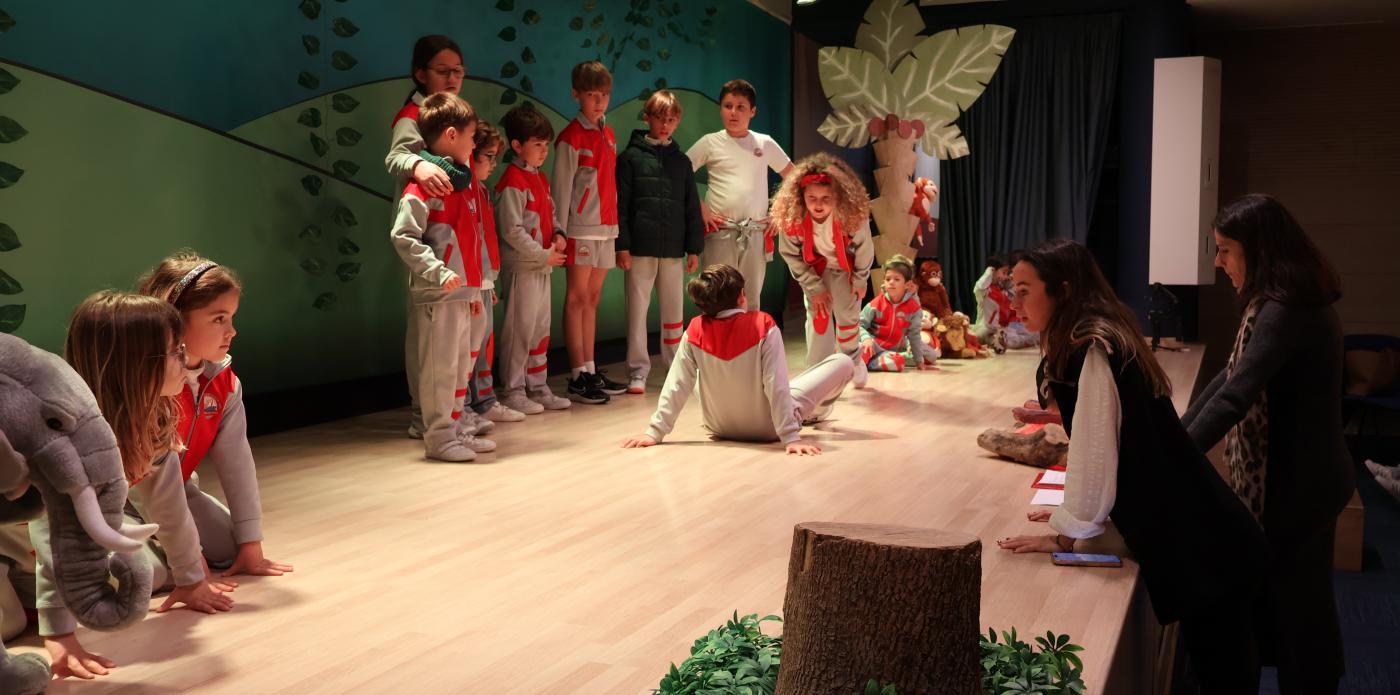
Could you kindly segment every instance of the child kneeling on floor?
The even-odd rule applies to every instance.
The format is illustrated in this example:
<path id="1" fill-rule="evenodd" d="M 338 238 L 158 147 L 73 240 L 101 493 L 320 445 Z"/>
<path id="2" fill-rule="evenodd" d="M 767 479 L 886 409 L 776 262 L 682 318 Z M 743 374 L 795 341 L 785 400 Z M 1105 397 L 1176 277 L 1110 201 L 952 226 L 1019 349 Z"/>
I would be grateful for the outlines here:
<path id="1" fill-rule="evenodd" d="M 688 283 L 687 293 L 704 314 L 690 321 L 661 391 L 657 408 L 645 434 L 625 439 L 623 448 L 656 446 L 669 433 L 692 390 L 699 384 L 704 427 L 720 439 L 762 442 L 781 441 L 789 454 L 818 455 L 820 447 L 800 441 L 800 427 L 828 418 L 834 402 L 854 376 L 854 362 L 841 353 L 829 355 L 789 381 L 781 331 L 766 312 L 747 312 L 743 275 L 731 265 L 711 265 Z"/>

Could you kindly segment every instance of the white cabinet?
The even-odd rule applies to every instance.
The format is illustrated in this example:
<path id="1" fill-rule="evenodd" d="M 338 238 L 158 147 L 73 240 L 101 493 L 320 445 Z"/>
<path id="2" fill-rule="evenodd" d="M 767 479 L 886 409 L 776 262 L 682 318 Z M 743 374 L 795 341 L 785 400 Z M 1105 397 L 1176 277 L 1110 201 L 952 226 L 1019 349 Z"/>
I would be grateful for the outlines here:
<path id="1" fill-rule="evenodd" d="M 1214 283 L 1213 257 L 1215 250 L 1210 226 L 1218 205 L 1219 122 L 1221 66 L 1218 60 L 1202 57 L 1156 59 L 1154 69 L 1154 82 L 1149 282 L 1170 285 L 1197 285 Z"/>

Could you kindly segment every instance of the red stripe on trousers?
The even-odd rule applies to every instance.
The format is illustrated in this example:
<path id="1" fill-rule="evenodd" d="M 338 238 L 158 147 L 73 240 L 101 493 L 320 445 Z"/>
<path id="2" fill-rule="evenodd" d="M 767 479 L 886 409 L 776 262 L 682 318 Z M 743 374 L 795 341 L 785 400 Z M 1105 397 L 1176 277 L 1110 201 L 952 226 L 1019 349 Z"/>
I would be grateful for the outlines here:
<path id="1" fill-rule="evenodd" d="M 673 339 L 663 339 L 663 343 L 667 345 L 674 345 L 680 343 L 683 337 L 677 337 Z"/>
<path id="2" fill-rule="evenodd" d="M 541 372 L 547 369 L 547 363 L 544 363 L 537 366 L 528 368 L 526 373 L 535 374 Z"/>
<path id="3" fill-rule="evenodd" d="M 450 261 L 455 245 L 450 244 L 446 247 L 442 261 L 443 265 L 448 265 Z"/>
<path id="4" fill-rule="evenodd" d="M 668 330 L 680 329 L 685 324 L 682 322 L 675 323 L 663 323 L 662 326 L 663 329 Z"/>
<path id="5" fill-rule="evenodd" d="M 549 338 L 547 335 L 536 347 L 535 349 L 529 351 L 529 355 L 534 356 L 545 354 L 548 348 Z"/>

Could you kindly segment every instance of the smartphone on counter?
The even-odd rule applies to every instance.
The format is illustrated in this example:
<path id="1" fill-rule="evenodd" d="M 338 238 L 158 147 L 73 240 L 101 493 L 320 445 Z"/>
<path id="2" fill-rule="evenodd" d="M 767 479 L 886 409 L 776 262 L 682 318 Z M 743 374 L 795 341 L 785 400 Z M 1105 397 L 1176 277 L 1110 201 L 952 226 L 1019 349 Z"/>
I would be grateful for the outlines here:
<path id="1" fill-rule="evenodd" d="M 1122 561 L 1119 556 L 1107 554 L 1094 554 L 1056 552 L 1052 554 L 1052 561 L 1054 565 L 1069 566 L 1098 567 L 1122 567 Z"/>

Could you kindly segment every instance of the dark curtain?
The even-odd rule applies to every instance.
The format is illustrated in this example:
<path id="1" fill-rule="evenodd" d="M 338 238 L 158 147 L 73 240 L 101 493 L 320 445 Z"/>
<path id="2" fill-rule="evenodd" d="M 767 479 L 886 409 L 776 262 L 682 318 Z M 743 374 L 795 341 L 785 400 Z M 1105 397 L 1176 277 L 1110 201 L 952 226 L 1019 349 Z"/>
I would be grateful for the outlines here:
<path id="1" fill-rule="evenodd" d="M 1109 134 L 1120 61 L 1121 18 L 1118 14 L 1027 18 L 1011 24 L 1017 31 L 998 70 L 979 99 L 957 121 L 969 145 L 970 155 L 942 163 L 939 255 L 954 306 L 967 313 L 975 308 L 971 290 L 989 254 L 1030 247 L 1048 238 L 1064 237 L 1086 242 Z"/>

